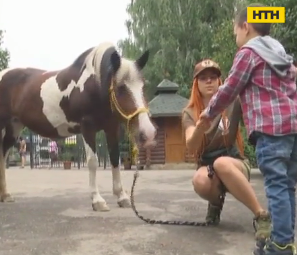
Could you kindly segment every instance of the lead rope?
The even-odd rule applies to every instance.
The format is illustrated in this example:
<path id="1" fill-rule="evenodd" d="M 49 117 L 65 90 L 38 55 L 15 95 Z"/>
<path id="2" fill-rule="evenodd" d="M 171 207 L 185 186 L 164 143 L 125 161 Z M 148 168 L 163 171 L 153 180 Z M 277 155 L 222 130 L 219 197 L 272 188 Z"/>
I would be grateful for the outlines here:
<path id="1" fill-rule="evenodd" d="M 170 225 L 191 226 L 199 226 L 203 227 L 212 226 L 214 225 L 214 222 L 207 222 L 183 221 L 171 220 L 173 221 L 165 220 L 156 220 L 148 218 L 143 217 L 145 216 L 140 215 L 135 205 L 134 193 L 137 181 L 139 177 L 139 172 L 137 169 L 134 174 L 133 182 L 131 187 L 131 191 L 130 200 L 132 209 L 136 216 L 141 220 L 149 224 L 156 225 Z M 220 206 L 220 211 L 219 215 L 220 215 L 225 201 L 226 191 L 222 182 L 220 186 L 221 192 L 219 196 Z M 207 168 L 208 172 L 208 176 L 211 180 L 212 178 L 215 173 L 214 169 L 212 165 L 208 165 Z M 138 157 L 138 153 L 137 152 L 136 158 Z"/>
<path id="2" fill-rule="evenodd" d="M 134 174 L 133 182 L 131 188 L 131 193 L 130 197 L 131 207 L 136 216 L 141 220 L 149 224 L 154 225 L 169 225 L 190 226 L 197 226 L 204 227 L 211 226 L 215 225 L 214 222 L 205 222 L 187 221 L 183 221 L 171 220 L 173 221 L 165 220 L 156 220 L 148 218 L 143 217 L 145 216 L 140 215 L 135 205 L 134 193 L 137 181 L 139 177 L 139 172 L 137 169 Z M 224 186 L 220 185 L 221 191 L 221 193 L 219 197 L 220 205 L 220 216 L 225 200 L 226 192 L 223 187 Z M 210 166 L 207 166 L 208 173 L 208 177 L 212 180 L 214 173 L 215 173 L 212 165 L 208 165 Z M 137 154 L 136 157 L 138 156 Z"/>
<path id="3" fill-rule="evenodd" d="M 185 221 L 178 221 L 172 220 L 174 221 L 164 220 L 156 220 L 152 219 L 143 217 L 145 216 L 140 215 L 135 205 L 134 193 L 137 181 L 137 180 L 139 177 L 139 171 L 137 171 L 134 173 L 133 184 L 132 182 L 131 193 L 130 197 L 131 205 L 132 209 L 136 216 L 141 220 L 149 224 L 156 225 L 174 225 L 193 226 L 201 226 L 201 227 L 211 226 L 214 224 L 211 222 L 205 222 Z M 225 199 L 225 193 L 223 193 L 220 197 L 221 204 L 223 204 Z"/>

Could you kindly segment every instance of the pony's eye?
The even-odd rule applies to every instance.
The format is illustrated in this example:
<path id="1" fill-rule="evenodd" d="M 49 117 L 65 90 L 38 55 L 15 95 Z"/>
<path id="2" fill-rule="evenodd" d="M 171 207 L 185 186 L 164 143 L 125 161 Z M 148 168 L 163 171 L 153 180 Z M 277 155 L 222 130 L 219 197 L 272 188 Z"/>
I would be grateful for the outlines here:
<path id="1" fill-rule="evenodd" d="M 119 95 L 123 95 L 124 94 L 126 90 L 126 86 L 124 85 L 120 85 L 117 87 L 117 91 Z"/>

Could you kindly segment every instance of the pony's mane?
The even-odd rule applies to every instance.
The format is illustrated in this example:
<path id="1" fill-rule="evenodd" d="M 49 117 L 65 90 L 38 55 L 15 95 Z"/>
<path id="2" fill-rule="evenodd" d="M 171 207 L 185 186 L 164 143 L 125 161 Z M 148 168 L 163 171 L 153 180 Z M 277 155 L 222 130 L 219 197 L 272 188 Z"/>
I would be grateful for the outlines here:
<path id="1" fill-rule="evenodd" d="M 95 47 L 92 47 L 88 49 L 78 56 L 75 61 L 74 61 L 72 65 L 80 69 L 85 65 L 85 60 L 86 58 L 91 52 L 94 48 Z"/>
<path id="2" fill-rule="evenodd" d="M 116 51 L 114 43 L 109 42 L 106 42 L 102 43 L 93 48 L 86 57 L 83 64 L 89 71 L 93 71 L 94 73 L 99 74 L 100 72 L 100 68 L 101 62 L 103 55 L 106 51 L 106 50 L 110 48 L 114 48 Z M 96 77 L 99 78 L 101 77 Z"/>
<path id="3" fill-rule="evenodd" d="M 74 61 L 72 65 L 73 65 L 80 69 L 81 72 L 86 69 L 91 73 L 96 75 L 96 79 L 100 80 L 100 70 L 102 63 L 102 61 L 104 54 L 110 54 L 117 50 L 114 44 L 110 42 L 105 42 L 100 44 L 95 47 L 90 48 L 84 52 Z M 115 77 L 118 82 L 127 79 L 140 75 L 134 63 L 134 61 L 123 57 L 121 57 L 121 65 Z M 108 50 L 111 49 L 111 51 Z"/>

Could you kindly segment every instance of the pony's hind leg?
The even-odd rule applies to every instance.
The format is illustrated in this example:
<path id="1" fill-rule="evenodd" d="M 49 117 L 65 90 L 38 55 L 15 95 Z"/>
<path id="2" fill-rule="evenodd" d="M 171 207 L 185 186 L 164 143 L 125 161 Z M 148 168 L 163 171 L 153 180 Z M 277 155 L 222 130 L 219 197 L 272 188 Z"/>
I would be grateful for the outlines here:
<path id="1" fill-rule="evenodd" d="M 7 157 L 8 157 L 11 147 L 15 144 L 17 136 L 19 135 L 24 126 L 23 125 L 18 119 L 14 118 L 6 125 L 6 127 L 2 131 L 2 133 L 0 139 L 0 201 L 3 202 L 14 202 L 14 200 L 12 196 L 7 192 L 6 179 L 6 173 L 5 173 Z"/>
<path id="2" fill-rule="evenodd" d="M 3 145 L 3 137 L 5 134 L 5 130 L 3 130 L 1 131 L 0 140 L 0 202 L 6 202 L 10 197 L 10 196 L 7 192 L 6 175 L 4 166 Z"/>
<path id="3" fill-rule="evenodd" d="M 88 133 L 84 128 L 83 130 L 83 136 L 84 144 L 89 172 L 89 184 L 91 195 L 92 203 L 92 207 L 94 211 L 108 211 L 110 210 L 106 202 L 102 196 L 100 194 L 97 185 L 96 176 L 96 172 L 98 165 L 98 159 L 97 157 L 95 148 L 96 148 L 95 144 L 96 144 L 95 140 L 96 132 L 92 132 L 88 131 Z"/>
<path id="4" fill-rule="evenodd" d="M 7 192 L 6 175 L 6 161 L 9 154 L 10 149 L 13 145 L 15 141 L 15 139 L 11 135 L 10 131 L 12 131 L 8 128 L 2 130 L 2 132 L 0 140 L 0 201 L 3 202 L 14 202 L 14 200 L 12 196 Z"/>

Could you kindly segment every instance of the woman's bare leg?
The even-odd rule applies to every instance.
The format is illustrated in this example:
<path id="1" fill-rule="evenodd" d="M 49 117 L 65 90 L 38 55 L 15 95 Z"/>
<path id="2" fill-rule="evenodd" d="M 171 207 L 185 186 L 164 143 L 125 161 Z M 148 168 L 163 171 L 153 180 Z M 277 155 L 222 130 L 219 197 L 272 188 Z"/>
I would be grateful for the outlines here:
<path id="1" fill-rule="evenodd" d="M 214 175 L 211 179 L 208 176 L 208 171 L 206 167 L 201 167 L 194 175 L 193 179 L 193 183 L 194 189 L 199 196 L 208 201 L 209 201 L 207 213 L 206 218 L 206 222 L 216 225 L 219 224 L 220 220 L 221 210 L 222 212 L 224 202 L 223 191 L 222 192 L 220 181 L 217 176 Z"/>
<path id="2" fill-rule="evenodd" d="M 220 157 L 213 164 L 215 171 L 217 175 L 224 184 L 228 190 L 235 198 L 241 202 L 246 206 L 257 216 L 260 212 L 264 211 L 257 198 L 254 191 L 247 178 L 242 172 L 244 162 L 240 161 L 240 160 L 229 157 Z"/>
<path id="3" fill-rule="evenodd" d="M 211 180 L 208 176 L 208 172 L 207 168 L 204 166 L 198 169 L 195 173 L 192 181 L 195 192 L 202 198 L 210 202 L 211 204 L 218 205 L 220 204 L 219 196 L 221 195 L 220 186 L 220 182 L 217 176 L 215 174 Z"/>
<path id="4" fill-rule="evenodd" d="M 270 236 L 271 226 L 271 220 L 268 212 L 262 208 L 257 199 L 255 193 L 248 180 L 248 176 L 245 176 L 242 171 L 246 168 L 242 161 L 229 157 L 219 157 L 214 164 L 215 174 L 211 180 L 208 176 L 207 168 L 205 167 L 200 168 L 195 174 L 193 178 L 193 183 L 195 191 L 203 198 L 216 205 L 220 203 L 219 196 L 221 191 L 219 187 L 220 183 L 219 180 L 221 180 L 229 192 L 238 200 L 250 209 L 255 214 L 254 222 L 256 229 L 255 237 L 259 242 L 259 244 L 262 248 L 262 240 L 264 240 Z"/>

